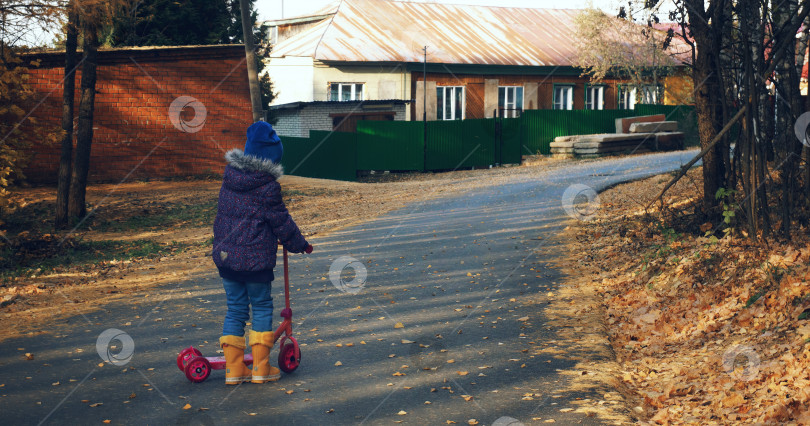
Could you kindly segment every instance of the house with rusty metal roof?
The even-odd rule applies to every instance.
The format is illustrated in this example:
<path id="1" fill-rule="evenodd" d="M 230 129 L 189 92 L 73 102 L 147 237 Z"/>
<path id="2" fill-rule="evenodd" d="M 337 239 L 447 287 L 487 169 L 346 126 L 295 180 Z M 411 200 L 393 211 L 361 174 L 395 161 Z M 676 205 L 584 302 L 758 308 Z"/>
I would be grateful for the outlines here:
<path id="1" fill-rule="evenodd" d="M 655 88 L 629 88 L 625 81 L 608 79 L 595 83 L 581 76 L 582 70 L 572 65 L 575 54 L 575 19 L 582 10 L 493 7 L 381 0 L 345 0 L 309 16 L 267 22 L 273 50 L 264 70 L 269 73 L 277 94 L 271 109 L 279 121 L 277 125 L 280 134 L 307 136 L 308 129 L 352 131 L 359 119 L 400 120 L 453 120 L 469 118 L 513 117 L 528 109 L 602 109 L 633 108 L 637 100 L 654 102 L 661 91 Z M 340 109 L 324 118 L 323 114 L 332 108 Z"/>

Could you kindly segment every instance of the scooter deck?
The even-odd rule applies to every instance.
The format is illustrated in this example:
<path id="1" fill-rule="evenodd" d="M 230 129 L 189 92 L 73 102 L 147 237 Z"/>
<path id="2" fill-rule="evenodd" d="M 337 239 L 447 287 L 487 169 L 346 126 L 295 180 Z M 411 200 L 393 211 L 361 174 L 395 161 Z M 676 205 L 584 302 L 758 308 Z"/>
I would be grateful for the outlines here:
<path id="1" fill-rule="evenodd" d="M 212 369 L 225 369 L 226 363 L 224 356 L 217 356 L 215 357 L 205 357 L 209 362 Z M 244 364 L 248 366 L 253 365 L 253 359 L 252 355 L 248 354 L 244 357 Z"/>

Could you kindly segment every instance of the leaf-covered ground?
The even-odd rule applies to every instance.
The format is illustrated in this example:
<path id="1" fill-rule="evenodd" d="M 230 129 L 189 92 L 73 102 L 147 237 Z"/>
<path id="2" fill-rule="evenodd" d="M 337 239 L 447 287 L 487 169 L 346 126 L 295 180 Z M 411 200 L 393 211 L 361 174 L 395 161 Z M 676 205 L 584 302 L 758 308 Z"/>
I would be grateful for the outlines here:
<path id="1" fill-rule="evenodd" d="M 810 247 L 806 229 L 798 229 L 790 243 L 753 244 L 739 232 L 718 233 L 719 239 L 704 236 L 706 230 L 718 228 L 717 223 L 677 227 L 678 219 L 656 220 L 660 215 L 645 216 L 644 207 L 671 177 L 661 176 L 620 186 L 600 194 L 601 208 L 598 216 L 571 229 L 577 255 L 573 262 L 584 275 L 579 284 L 599 293 L 611 342 L 618 359 L 620 379 L 632 401 L 633 411 L 640 421 L 661 424 L 810 424 L 810 284 Z M 667 194 L 666 203 L 687 216 L 701 185 L 700 170 L 694 169 Z"/>

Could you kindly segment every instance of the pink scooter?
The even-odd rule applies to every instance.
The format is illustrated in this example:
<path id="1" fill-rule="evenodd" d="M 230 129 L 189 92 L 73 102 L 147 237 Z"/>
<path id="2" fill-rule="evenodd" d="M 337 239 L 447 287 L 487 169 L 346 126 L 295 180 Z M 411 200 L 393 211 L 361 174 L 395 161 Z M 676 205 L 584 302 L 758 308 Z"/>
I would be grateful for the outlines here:
<path id="1" fill-rule="evenodd" d="M 299 367 L 301 356 L 299 344 L 292 334 L 292 311 L 290 307 L 289 290 L 288 255 L 286 248 L 283 248 L 283 263 L 285 290 L 285 306 L 280 315 L 284 320 L 274 332 L 275 342 L 283 335 L 281 339 L 278 362 L 279 368 L 286 373 L 291 373 Z M 221 356 L 215 357 L 203 357 L 201 352 L 192 345 L 179 353 L 176 360 L 178 368 L 185 373 L 188 380 L 197 383 L 205 381 L 213 370 L 225 369 L 225 358 Z M 244 358 L 244 362 L 247 366 L 251 366 L 253 362 L 252 355 L 248 354 Z"/>

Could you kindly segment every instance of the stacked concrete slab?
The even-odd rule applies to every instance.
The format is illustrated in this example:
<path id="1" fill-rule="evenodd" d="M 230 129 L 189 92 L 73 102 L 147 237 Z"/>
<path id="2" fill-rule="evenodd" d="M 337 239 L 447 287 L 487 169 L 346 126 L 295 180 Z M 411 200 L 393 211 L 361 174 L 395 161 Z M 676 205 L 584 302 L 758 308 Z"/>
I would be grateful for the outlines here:
<path id="1" fill-rule="evenodd" d="M 621 134 L 602 134 L 557 137 L 551 144 L 551 153 L 556 157 L 572 158 L 576 157 L 585 158 L 624 154 L 650 152 L 654 143 L 655 135 L 651 133 Z"/>
<path id="2" fill-rule="evenodd" d="M 551 144 L 551 152 L 554 157 L 571 158 L 588 158 L 615 155 L 683 149 L 684 141 L 684 134 L 678 131 L 678 123 L 673 121 L 665 121 L 665 116 L 661 115 L 622 118 L 616 120 L 617 133 L 568 136 L 557 137 Z"/>

